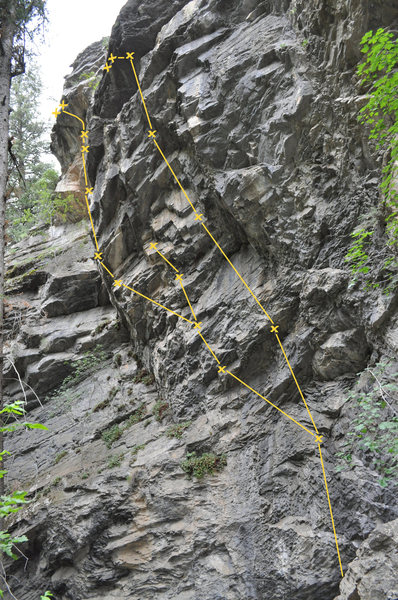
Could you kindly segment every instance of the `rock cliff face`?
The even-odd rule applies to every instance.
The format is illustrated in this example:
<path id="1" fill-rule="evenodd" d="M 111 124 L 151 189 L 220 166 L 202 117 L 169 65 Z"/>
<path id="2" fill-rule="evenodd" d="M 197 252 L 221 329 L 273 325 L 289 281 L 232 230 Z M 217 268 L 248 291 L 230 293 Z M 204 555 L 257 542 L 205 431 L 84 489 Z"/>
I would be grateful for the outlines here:
<path id="1" fill-rule="evenodd" d="M 29 489 L 33 503 L 15 520 L 14 529 L 31 539 L 22 549 L 30 561 L 9 566 L 16 597 L 27 600 L 50 588 L 59 600 L 150 600 L 333 600 L 378 600 L 395 593 L 393 543 L 397 511 L 394 490 L 378 486 L 378 475 L 364 455 L 356 459 L 355 469 L 336 473 L 336 453 L 341 452 L 357 412 L 352 395 L 372 384 L 357 374 L 384 360 L 395 373 L 398 347 L 397 293 L 386 295 L 352 286 L 344 259 L 354 227 L 377 205 L 380 164 L 367 147 L 366 134 L 355 120 L 361 101 L 354 77 L 361 35 L 372 27 L 398 24 L 396 2 L 308 0 L 285 1 L 231 0 L 128 0 L 112 31 L 108 51 L 119 57 L 135 51 L 135 64 L 157 141 L 208 228 L 280 329 L 278 333 L 324 441 L 322 448 L 344 571 L 349 568 L 339 593 L 340 573 L 319 454 L 310 436 L 232 378 L 220 375 L 215 361 L 191 325 L 120 286 L 94 264 L 88 229 L 80 225 L 61 227 L 20 247 L 14 255 L 10 293 L 23 304 L 9 333 L 10 352 L 18 372 L 40 397 L 42 406 L 29 388 L 27 394 L 31 420 L 45 422 L 50 431 L 13 434 L 10 445 L 15 453 L 9 485 Z M 201 226 L 149 136 L 147 120 L 129 60 L 116 60 L 95 91 L 76 83 L 83 69 L 98 72 L 103 46 L 94 44 L 78 57 L 64 92 L 70 110 L 89 122 L 88 174 L 94 189 L 90 206 L 104 262 L 119 280 L 189 319 L 191 313 L 174 271 L 155 250 L 159 250 L 184 276 L 184 285 L 206 340 L 227 369 L 307 427 L 313 426 L 267 318 Z M 79 132 L 63 114 L 53 132 L 53 147 L 63 167 L 61 185 L 67 185 L 80 154 Z M 190 452 L 225 454 L 227 465 L 210 477 L 188 479 L 180 465 Z M 10 380 L 9 397 L 18 397 L 18 381 Z M 11 363 L 8 377 L 17 377 Z"/>

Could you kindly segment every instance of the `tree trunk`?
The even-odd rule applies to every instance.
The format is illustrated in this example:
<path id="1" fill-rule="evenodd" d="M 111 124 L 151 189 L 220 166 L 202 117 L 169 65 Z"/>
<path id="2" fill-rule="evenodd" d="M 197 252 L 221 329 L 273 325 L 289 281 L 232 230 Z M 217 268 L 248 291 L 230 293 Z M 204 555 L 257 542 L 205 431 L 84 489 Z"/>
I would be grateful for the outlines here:
<path id="1" fill-rule="evenodd" d="M 4 356 L 4 291 L 5 269 L 4 255 L 5 251 L 5 195 L 7 182 L 8 160 L 9 111 L 10 88 L 11 78 L 11 60 L 15 27 L 15 6 L 13 0 L 10 1 L 1 16 L 2 26 L 1 38 L 2 46 L 0 49 L 0 407 L 3 407 L 3 384 Z M 0 479 L 0 495 L 4 493 L 4 479 Z M 0 453 L 3 449 L 3 434 L 0 432 Z"/>

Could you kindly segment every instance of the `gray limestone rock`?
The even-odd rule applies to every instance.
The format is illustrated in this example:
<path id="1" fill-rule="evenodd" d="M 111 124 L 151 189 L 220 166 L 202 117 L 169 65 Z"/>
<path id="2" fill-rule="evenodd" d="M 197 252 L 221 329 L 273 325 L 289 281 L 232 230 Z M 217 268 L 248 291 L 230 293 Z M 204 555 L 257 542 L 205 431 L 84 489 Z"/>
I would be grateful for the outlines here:
<path id="1" fill-rule="evenodd" d="M 398 566 L 398 519 L 387 523 L 379 524 L 358 549 L 355 560 L 348 565 L 347 572 L 340 586 L 340 594 L 334 600 L 395 600 L 398 596 L 398 582 L 397 578 Z"/>

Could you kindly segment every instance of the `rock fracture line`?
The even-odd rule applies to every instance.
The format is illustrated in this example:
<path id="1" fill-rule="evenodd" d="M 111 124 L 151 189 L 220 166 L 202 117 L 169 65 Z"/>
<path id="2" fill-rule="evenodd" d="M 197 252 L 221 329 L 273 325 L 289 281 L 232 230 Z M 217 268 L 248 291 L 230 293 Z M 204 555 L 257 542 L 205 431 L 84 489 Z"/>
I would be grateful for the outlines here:
<path id="1" fill-rule="evenodd" d="M 203 214 L 198 212 L 164 154 L 156 139 L 156 131 L 153 127 L 143 94 L 134 62 L 134 52 L 127 52 L 126 57 L 116 57 L 111 53 L 103 69 L 108 73 L 116 60 L 128 60 L 131 65 L 149 127 L 147 139 L 152 140 L 157 150 L 169 169 L 172 175 L 195 214 L 195 218 L 220 252 L 248 291 L 271 324 L 271 331 L 275 336 L 313 426 L 314 432 L 295 419 L 234 374 L 223 365 L 205 338 L 202 332 L 202 322 L 199 322 L 183 282 L 183 275 L 161 251 L 157 248 L 158 242 L 151 243 L 149 248 L 155 251 L 168 266 L 176 272 L 176 280 L 180 285 L 193 319 L 189 319 L 126 284 L 115 276 L 105 264 L 98 242 L 90 208 L 89 197 L 93 192 L 93 188 L 89 184 L 86 165 L 86 156 L 89 151 L 88 136 L 89 132 L 83 120 L 76 115 L 65 110 L 68 106 L 63 100 L 52 114 L 57 118 L 62 112 L 80 121 L 82 125 L 81 138 L 81 153 L 85 182 L 85 201 L 96 249 L 94 259 L 113 280 L 113 287 L 118 288 L 122 287 L 175 316 L 192 326 L 203 342 L 217 364 L 219 376 L 227 375 L 255 394 L 314 438 L 318 448 L 324 483 L 330 514 L 337 553 L 342 578 L 343 571 L 333 514 L 321 448 L 323 437 L 319 433 L 312 415 L 278 334 L 279 325 L 276 325 L 257 297 L 204 223 Z"/>

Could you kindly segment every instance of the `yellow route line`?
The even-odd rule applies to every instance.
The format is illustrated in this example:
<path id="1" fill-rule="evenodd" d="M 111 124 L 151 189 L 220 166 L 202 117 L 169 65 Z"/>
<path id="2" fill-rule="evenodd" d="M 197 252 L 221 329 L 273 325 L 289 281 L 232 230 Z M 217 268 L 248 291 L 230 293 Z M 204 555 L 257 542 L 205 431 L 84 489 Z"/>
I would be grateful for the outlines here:
<path id="1" fill-rule="evenodd" d="M 240 379 L 232 373 L 230 371 L 226 370 L 225 372 L 227 373 L 257 395 L 264 400 L 269 404 L 287 417 L 294 422 L 312 436 L 316 435 L 315 434 L 307 428 L 285 412 L 262 395 Z"/>
<path id="2" fill-rule="evenodd" d="M 88 213 L 90 220 L 93 234 L 95 242 L 96 247 L 98 252 L 99 252 L 99 247 L 97 239 L 93 222 L 91 212 L 89 206 L 88 200 L 88 196 L 86 195 L 85 194 L 85 199 Z"/>
<path id="3" fill-rule="evenodd" d="M 99 252 L 99 247 L 93 222 L 91 212 L 89 206 L 88 197 L 86 193 L 85 198 L 88 213 L 90 220 L 95 243 L 97 249 Z M 86 186 L 88 186 L 88 181 L 87 177 L 85 160 L 83 152 L 80 154 L 82 155 L 82 159 L 84 171 L 85 179 Z"/>
<path id="4" fill-rule="evenodd" d="M 81 122 L 83 126 L 83 130 L 85 130 L 85 124 L 83 120 L 79 117 L 76 115 L 65 110 L 63 111 L 64 113 L 76 118 L 77 119 Z"/>
<path id="5" fill-rule="evenodd" d="M 152 299 L 146 296 L 134 289 L 130 287 L 123 283 L 122 284 L 124 288 L 129 289 L 129 290 L 142 297 L 160 307 L 177 316 L 187 322 L 193 325 L 194 323 L 190 320 L 184 317 L 178 313 L 172 310 Z"/>
<path id="6" fill-rule="evenodd" d="M 84 155 L 83 151 L 81 152 L 82 158 L 84 172 L 86 188 L 88 185 L 88 181 L 86 167 Z"/>
<path id="7" fill-rule="evenodd" d="M 182 191 L 189 203 L 194 212 L 197 214 L 197 212 L 193 204 L 188 196 L 186 192 L 172 168 L 167 160 L 167 159 L 159 146 L 155 138 L 153 138 L 153 140 L 157 148 L 167 165 L 173 175 L 175 179 Z"/>
<path id="8" fill-rule="evenodd" d="M 177 268 L 162 254 L 158 249 L 157 252 L 169 265 L 170 266 L 178 273 L 179 272 Z"/>
<path id="9" fill-rule="evenodd" d="M 221 364 L 219 360 L 209 345 L 206 341 L 203 335 L 202 335 L 199 330 L 199 335 L 211 353 L 219 365 L 220 364 Z"/>
<path id="10" fill-rule="evenodd" d="M 196 322 L 197 320 L 195 313 L 189 300 L 188 296 L 184 287 L 181 279 L 179 279 L 181 285 L 182 291 L 183 289 L 184 294 L 189 305 L 189 307 L 192 313 L 195 320 Z"/>
<path id="11" fill-rule="evenodd" d="M 144 98 L 142 92 L 138 77 L 136 72 L 134 64 L 132 59 L 130 59 L 130 61 L 135 77 L 140 94 L 147 118 L 151 130 L 153 129 L 152 126 L 148 112 Z"/>
<path id="12" fill-rule="evenodd" d="M 319 433 L 309 408 L 303 394 L 289 361 L 282 344 L 278 335 L 279 334 L 275 334 L 277 339 L 284 356 L 290 371 L 295 382 L 298 390 L 307 410 L 308 413 L 313 424 L 315 430 L 317 434 Z"/>
<path id="13" fill-rule="evenodd" d="M 318 442 L 318 445 L 323 474 L 325 486 L 329 507 L 332 524 L 335 541 L 338 558 L 341 572 L 341 576 L 344 577 L 341 559 L 339 549 L 337 537 L 335 527 L 332 509 L 330 499 L 327 482 L 323 459 L 320 445 Z"/>
<path id="14" fill-rule="evenodd" d="M 100 262 L 100 263 L 103 267 L 111 276 L 113 278 L 115 277 L 113 273 L 109 270 L 103 262 Z"/>
<path id="15" fill-rule="evenodd" d="M 243 283 L 273 326 L 274 322 L 243 278 L 202 221 L 204 229 Z M 288 418 L 314 437 L 315 434 L 251 387 L 229 371 L 225 371 L 232 377 Z M 320 444 L 318 444 L 325 486 L 333 529 L 341 574 L 343 576 L 343 572 L 335 527 L 325 471 Z M 278 335 L 276 334 L 277 339 L 301 397 L 305 405 L 315 430 L 318 435 L 318 431 L 310 411 Z M 158 144 L 153 134 L 152 136 L 155 144 L 158 150 L 190 205 L 195 214 L 199 216 L 194 206 Z M 149 301 L 193 325 L 195 324 L 190 320 L 132 288 L 120 282 L 125 288 Z M 132 58 L 130 61 L 141 97 L 150 128 L 152 131 L 152 125 Z M 99 248 L 88 202 L 88 197 L 86 194 L 85 198 L 95 241 L 98 252 Z M 219 365 L 221 363 L 199 330 L 199 335 Z M 197 320 L 184 287 L 180 278 L 181 286 L 195 320 Z M 81 118 L 74 114 L 64 110 L 65 113 L 79 120 L 83 126 L 83 130 L 85 130 L 85 123 Z M 157 250 L 158 254 L 178 273 L 177 269 L 161 252 Z M 82 159 L 86 184 L 88 185 L 86 166 L 83 151 L 82 153 Z M 104 263 L 100 262 L 104 269 L 114 278 L 114 276 Z"/>
<path id="16" fill-rule="evenodd" d="M 240 279 L 260 307 L 267 317 L 272 324 L 274 324 L 274 322 L 257 298 L 254 293 L 234 266 L 228 257 L 225 253 L 212 235 L 202 221 L 202 226 L 218 248 Z"/>

